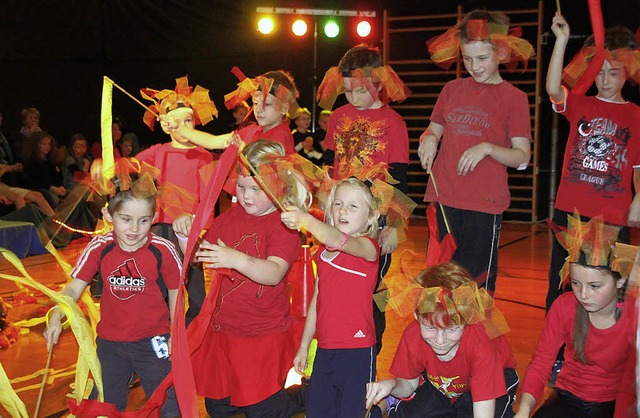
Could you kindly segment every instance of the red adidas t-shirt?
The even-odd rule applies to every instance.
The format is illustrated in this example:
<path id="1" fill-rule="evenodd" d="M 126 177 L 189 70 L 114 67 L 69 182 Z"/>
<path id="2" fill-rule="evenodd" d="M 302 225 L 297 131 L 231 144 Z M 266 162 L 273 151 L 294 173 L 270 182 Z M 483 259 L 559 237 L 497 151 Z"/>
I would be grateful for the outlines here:
<path id="1" fill-rule="evenodd" d="M 316 322 L 316 334 L 319 347 L 324 349 L 367 348 L 376 344 L 375 326 L 373 321 L 372 298 L 376 286 L 379 260 L 371 261 L 345 253 L 339 252 L 333 256 L 328 255 L 323 244 L 316 252 L 313 257 L 317 265 L 317 278 L 318 294 L 316 304 L 317 317 Z M 379 256 L 379 246 L 376 240 L 370 239 L 374 244 Z"/>
<path id="2" fill-rule="evenodd" d="M 103 236 L 97 236 L 93 238 L 78 258 L 76 264 L 71 272 L 71 276 L 89 283 L 98 272 L 103 282 L 103 288 L 100 304 L 101 319 L 97 327 L 97 334 L 106 340 L 132 342 L 170 332 L 170 318 L 168 306 L 157 282 L 161 276 L 167 289 L 177 290 L 180 282 L 181 262 L 176 249 L 172 243 L 165 239 L 150 233 L 145 245 L 133 252 L 125 252 L 118 246 L 113 231 Z"/>

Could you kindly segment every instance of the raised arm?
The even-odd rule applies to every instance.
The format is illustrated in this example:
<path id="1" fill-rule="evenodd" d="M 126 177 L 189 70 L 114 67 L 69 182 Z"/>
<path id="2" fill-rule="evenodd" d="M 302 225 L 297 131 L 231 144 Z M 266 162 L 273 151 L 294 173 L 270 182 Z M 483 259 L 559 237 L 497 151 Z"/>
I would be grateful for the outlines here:
<path id="1" fill-rule="evenodd" d="M 551 28 L 556 38 L 547 74 L 546 86 L 546 90 L 553 102 L 562 103 L 565 99 L 565 93 L 561 86 L 563 68 L 564 66 L 564 56 L 570 33 L 570 29 L 568 24 L 562 15 L 556 13 Z"/>
<path id="2" fill-rule="evenodd" d="M 304 212 L 299 209 L 291 206 L 287 211 L 281 214 L 282 222 L 288 227 L 292 229 L 304 229 L 308 231 L 329 248 L 339 248 L 340 251 L 362 258 L 368 261 L 374 261 L 378 259 L 377 251 L 373 243 L 368 239 L 363 237 L 345 236 L 345 234 L 336 228 L 320 221 L 308 213 Z"/>

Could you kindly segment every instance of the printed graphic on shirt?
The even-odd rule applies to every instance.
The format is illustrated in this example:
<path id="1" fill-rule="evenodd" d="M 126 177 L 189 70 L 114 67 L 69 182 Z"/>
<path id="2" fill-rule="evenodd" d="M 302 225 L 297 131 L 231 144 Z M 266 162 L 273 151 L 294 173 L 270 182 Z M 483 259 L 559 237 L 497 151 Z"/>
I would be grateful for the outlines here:
<path id="1" fill-rule="evenodd" d="M 466 390 L 467 386 L 467 382 L 460 383 L 456 383 L 460 376 L 449 377 L 441 376 L 435 376 L 428 373 L 427 372 L 427 376 L 430 383 L 444 395 L 449 398 L 456 398 L 462 395 Z"/>
<path id="2" fill-rule="evenodd" d="M 349 169 L 351 161 L 356 158 L 366 167 L 373 165 L 375 161 L 371 156 L 378 152 L 384 152 L 386 148 L 386 144 L 378 141 L 379 138 L 387 134 L 388 129 L 388 125 L 385 120 L 380 120 L 372 121 L 364 117 L 359 116 L 354 119 L 345 115 L 338 121 L 334 138 L 336 159 L 340 160 L 340 174 L 345 174 Z"/>
<path id="3" fill-rule="evenodd" d="M 626 147 L 631 135 L 628 128 L 619 129 L 618 124 L 608 118 L 596 117 L 589 121 L 584 118 L 579 119 L 577 130 L 578 135 L 570 151 L 570 157 L 568 161 L 568 180 L 572 182 L 589 184 L 604 197 L 614 197 L 613 193 L 619 193 L 625 189 L 621 183 L 623 174 L 622 173 L 629 163 L 626 154 Z"/>
<path id="4" fill-rule="evenodd" d="M 454 135 L 463 136 L 469 136 L 480 137 L 484 136 L 484 131 L 490 127 L 489 114 L 476 106 L 460 106 L 455 108 L 445 116 L 447 127 Z"/>
<path id="5" fill-rule="evenodd" d="M 123 300 L 127 300 L 139 293 L 141 293 L 145 290 L 146 284 L 146 278 L 143 277 L 138 268 L 136 262 L 133 258 L 128 259 L 109 275 L 107 279 L 111 293 L 118 299 Z"/>
<path id="6" fill-rule="evenodd" d="M 353 338 L 365 338 L 366 336 L 363 332 L 362 330 L 358 330 L 354 335 Z"/>

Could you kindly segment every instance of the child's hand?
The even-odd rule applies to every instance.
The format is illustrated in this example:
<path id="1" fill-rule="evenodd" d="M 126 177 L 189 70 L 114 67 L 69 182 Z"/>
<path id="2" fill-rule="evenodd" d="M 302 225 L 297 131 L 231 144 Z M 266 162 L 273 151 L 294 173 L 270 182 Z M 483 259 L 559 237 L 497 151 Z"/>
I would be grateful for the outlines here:
<path id="1" fill-rule="evenodd" d="M 177 121 L 173 118 L 167 114 L 161 114 L 157 116 L 160 123 L 161 127 L 165 133 L 170 135 L 173 132 L 178 129 L 179 125 Z"/>
<path id="2" fill-rule="evenodd" d="M 309 136 L 304 139 L 303 146 L 304 152 L 307 153 L 312 150 L 314 141 L 313 142 L 313 138 Z"/>
<path id="3" fill-rule="evenodd" d="M 418 150 L 418 154 L 422 167 L 429 173 L 431 172 L 431 168 L 434 160 L 437 153 L 438 145 L 437 139 L 433 136 L 428 136 L 426 131 L 421 136 L 422 140 L 419 146 Z"/>
<path id="4" fill-rule="evenodd" d="M 465 176 L 468 172 L 473 171 L 479 162 L 483 160 L 486 156 L 490 154 L 491 148 L 491 144 L 484 142 L 472 147 L 466 150 L 461 156 L 458 163 L 457 167 L 457 171 L 458 175 Z"/>
<path id="5" fill-rule="evenodd" d="M 200 244 L 199 249 L 195 254 L 196 258 L 196 261 L 203 262 L 205 267 L 210 268 L 227 268 L 234 269 L 235 267 L 236 256 L 241 253 L 231 248 L 227 247 L 225 243 L 221 240 L 219 238 L 217 244 L 212 244 L 205 240 Z"/>
<path id="6" fill-rule="evenodd" d="M 239 149 L 243 148 L 245 144 L 240 135 L 234 132 L 231 136 L 229 142 L 230 143 L 226 146 L 230 146 L 232 144 L 236 145 Z"/>
<path id="7" fill-rule="evenodd" d="M 291 229 L 296 230 L 300 230 L 304 225 L 304 218 L 307 214 L 307 213 L 294 206 L 288 206 L 286 211 L 281 213 L 281 220 L 285 226 Z"/>
<path id="8" fill-rule="evenodd" d="M 54 312 L 49 319 L 48 325 L 44 331 L 43 334 L 48 346 L 58 344 L 59 337 L 62 331 L 62 326 L 60 317 Z"/>
<path id="9" fill-rule="evenodd" d="M 380 403 L 383 399 L 390 395 L 391 391 L 395 388 L 395 379 L 386 379 L 388 380 L 377 381 L 368 383 L 366 387 L 366 402 L 365 407 L 368 409 L 373 405 Z"/>
<path id="10" fill-rule="evenodd" d="M 64 196 L 66 193 L 64 186 L 50 186 L 50 190 L 54 192 L 54 194 L 55 194 L 60 197 Z"/>
<path id="11" fill-rule="evenodd" d="M 173 231 L 177 234 L 180 234 L 188 238 L 190 231 L 191 227 L 193 223 L 193 216 L 189 214 L 183 214 L 176 218 L 173 223 L 172 226 Z"/>
<path id="12" fill-rule="evenodd" d="M 379 243 L 380 247 L 380 254 L 383 255 L 390 254 L 396 250 L 398 246 L 398 234 L 396 228 L 386 226 L 381 232 L 378 238 Z"/>
<path id="13" fill-rule="evenodd" d="M 570 33 L 570 28 L 567 22 L 562 15 L 557 12 L 553 19 L 553 23 L 552 24 L 551 29 L 557 39 L 568 40 Z"/>
<path id="14" fill-rule="evenodd" d="M 95 159 L 92 163 L 90 169 L 91 180 L 96 181 L 102 178 L 102 174 L 103 168 L 102 159 Z"/>
<path id="15" fill-rule="evenodd" d="M 308 349 L 304 348 L 305 347 L 300 347 L 294 359 L 293 364 L 295 371 L 301 375 L 304 375 L 304 371 L 308 366 Z"/>

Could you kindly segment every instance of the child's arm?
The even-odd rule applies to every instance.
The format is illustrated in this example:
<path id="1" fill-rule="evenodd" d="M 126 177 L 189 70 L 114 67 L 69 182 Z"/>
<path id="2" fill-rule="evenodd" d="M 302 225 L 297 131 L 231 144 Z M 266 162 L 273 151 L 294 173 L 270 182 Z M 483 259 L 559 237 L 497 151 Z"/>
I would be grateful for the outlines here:
<path id="1" fill-rule="evenodd" d="M 418 150 L 418 154 L 422 167 L 429 173 L 431 172 L 431 168 L 438 149 L 438 143 L 444 131 L 444 127 L 431 121 L 428 127 L 420 137 L 420 144 Z"/>
<path id="2" fill-rule="evenodd" d="M 534 397 L 530 394 L 525 392 L 521 394 L 521 398 L 517 412 L 513 418 L 528 418 L 531 414 L 537 403 Z"/>
<path id="3" fill-rule="evenodd" d="M 372 382 L 367 384 L 366 393 L 366 408 L 368 408 L 372 405 L 380 403 L 382 400 L 390 395 L 400 398 L 406 398 L 412 395 L 418 387 L 419 378 L 409 380 L 401 378 L 393 378 L 384 380 Z"/>
<path id="4" fill-rule="evenodd" d="M 165 115 L 160 115 L 160 123 L 164 132 L 170 135 L 179 137 L 194 144 L 210 150 L 215 149 L 224 149 L 229 145 L 233 132 L 221 135 L 215 135 L 202 131 L 197 130 L 183 124 L 178 123 L 169 116 Z"/>
<path id="5" fill-rule="evenodd" d="M 556 38 L 547 73 L 546 90 L 553 102 L 558 103 L 562 103 L 566 99 L 565 95 L 565 91 L 561 86 L 563 67 L 563 63 L 566 47 L 569 39 L 570 29 L 568 24 L 562 15 L 556 13 L 551 28 Z"/>
<path id="6" fill-rule="evenodd" d="M 311 215 L 294 207 L 289 207 L 287 211 L 281 214 L 282 221 L 289 229 L 304 229 L 308 231 L 329 248 L 334 248 L 357 257 L 363 258 L 368 261 L 374 261 L 378 259 L 377 251 L 374 244 L 368 239 L 364 237 L 359 237 L 349 236 L 332 226 L 320 221 Z"/>
<path id="7" fill-rule="evenodd" d="M 473 402 L 473 418 L 493 418 L 495 413 L 495 399 L 491 399 L 483 401 Z"/>
<path id="8" fill-rule="evenodd" d="M 61 320 L 63 314 L 60 309 L 54 309 L 49 318 L 49 322 L 43 334 L 44 337 L 49 344 L 57 344 L 62 329 Z M 74 301 L 77 301 L 88 284 L 87 282 L 76 278 L 73 278 L 60 293 L 72 297 Z"/>
<path id="9" fill-rule="evenodd" d="M 186 254 L 187 241 L 193 221 L 193 216 L 190 214 L 183 214 L 176 218 L 172 224 L 172 228 L 178 240 L 179 247 L 183 254 Z"/>
<path id="10" fill-rule="evenodd" d="M 212 268 L 227 268 L 235 270 L 244 275 L 253 281 L 259 284 L 273 286 L 278 284 L 286 274 L 289 268 L 289 264 L 282 258 L 275 256 L 270 256 L 265 259 L 260 259 L 228 247 L 218 238 L 218 244 L 212 244 L 204 239 L 195 255 L 197 261 L 205 263 L 205 267 Z"/>
<path id="11" fill-rule="evenodd" d="M 526 168 L 531 156 L 531 147 L 529 138 L 519 137 L 511 138 L 512 148 L 503 147 L 489 142 L 483 142 L 468 149 L 462 154 L 459 160 L 457 168 L 457 173 L 463 176 L 474 170 L 478 163 L 488 156 L 500 163 L 506 166 L 514 168 Z"/>
<path id="12" fill-rule="evenodd" d="M 316 309 L 316 303 L 318 291 L 317 281 L 316 283 L 313 296 L 308 309 L 304 329 L 302 334 L 301 341 L 298 351 L 294 359 L 294 367 L 297 372 L 302 375 L 308 366 L 308 353 L 311 342 L 316 331 L 316 320 L 317 316 Z"/>
<path id="13" fill-rule="evenodd" d="M 640 168 L 634 168 L 633 175 L 635 191 L 635 195 L 629 208 L 628 219 L 628 226 L 633 227 L 640 227 Z"/>

